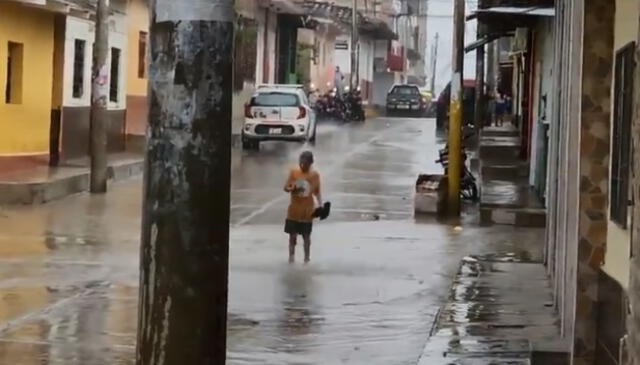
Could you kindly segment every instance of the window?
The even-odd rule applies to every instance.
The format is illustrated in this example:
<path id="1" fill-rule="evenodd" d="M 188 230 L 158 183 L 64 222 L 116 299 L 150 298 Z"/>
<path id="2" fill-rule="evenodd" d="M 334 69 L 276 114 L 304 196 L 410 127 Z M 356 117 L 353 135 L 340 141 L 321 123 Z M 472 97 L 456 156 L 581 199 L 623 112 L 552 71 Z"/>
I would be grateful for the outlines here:
<path id="1" fill-rule="evenodd" d="M 110 101 L 116 103 L 119 101 L 119 92 L 120 70 L 120 66 L 121 50 L 117 48 L 111 48 L 111 61 L 110 84 Z"/>
<path id="2" fill-rule="evenodd" d="M 267 93 L 260 93 L 253 98 L 251 102 L 251 106 L 266 107 L 273 107 L 277 106 L 282 107 L 293 107 L 301 105 L 297 95 L 291 93 L 273 92 L 269 92 Z"/>
<path id="3" fill-rule="evenodd" d="M 393 94 L 400 95 L 418 95 L 420 90 L 416 87 L 412 86 L 397 86 L 395 87 L 394 87 L 391 93 Z"/>
<path id="4" fill-rule="evenodd" d="M 84 93 L 85 60 L 86 56 L 85 52 L 86 46 L 86 40 L 76 39 L 75 42 L 74 54 L 73 75 L 73 88 L 72 92 L 74 98 L 81 98 Z"/>
<path id="5" fill-rule="evenodd" d="M 13 42 L 9 42 L 8 45 L 7 69 L 5 91 L 5 100 L 6 104 L 20 104 L 22 100 L 23 72 L 23 61 L 24 49 L 23 44 Z"/>
<path id="6" fill-rule="evenodd" d="M 140 32 L 139 35 L 138 59 L 138 78 L 143 79 L 146 77 L 147 53 L 147 42 L 148 32 Z"/>
<path id="7" fill-rule="evenodd" d="M 634 57 L 635 43 L 631 43 L 620 50 L 616 55 L 615 64 L 614 97 L 613 114 L 614 112 L 613 126 L 611 172 L 611 202 L 610 211 L 611 219 L 625 229 L 628 224 L 628 209 L 630 197 L 630 188 L 631 146 L 631 132 L 633 93 L 634 72 L 635 64 Z"/>

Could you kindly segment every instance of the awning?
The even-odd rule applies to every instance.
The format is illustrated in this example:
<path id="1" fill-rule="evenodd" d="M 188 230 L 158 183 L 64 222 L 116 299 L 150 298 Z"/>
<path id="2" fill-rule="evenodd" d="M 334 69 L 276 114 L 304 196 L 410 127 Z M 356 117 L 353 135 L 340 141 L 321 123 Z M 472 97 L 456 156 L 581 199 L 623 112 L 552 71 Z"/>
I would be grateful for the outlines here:
<path id="1" fill-rule="evenodd" d="M 373 18 L 365 17 L 359 25 L 359 31 L 361 35 L 366 36 L 374 40 L 397 40 L 398 38 L 397 34 L 393 32 L 387 23 L 381 20 Z"/>
<path id="2" fill-rule="evenodd" d="M 307 0 L 301 4 L 307 15 L 315 19 L 320 18 L 324 18 L 332 21 L 335 25 L 340 26 L 346 30 L 344 31 L 349 31 L 353 20 L 353 13 L 351 7 L 336 5 L 332 2 L 316 1 Z M 359 31 L 362 35 L 367 36 L 375 40 L 396 40 L 398 36 L 394 33 L 386 22 L 377 18 L 367 16 L 360 12 L 357 12 L 358 26 Z"/>
<path id="3" fill-rule="evenodd" d="M 330 19 L 319 17 L 310 17 L 310 19 L 320 24 L 325 24 L 329 25 L 330 24 L 334 24 L 334 21 Z"/>
<path id="4" fill-rule="evenodd" d="M 53 12 L 59 13 L 68 14 L 72 11 L 78 11 L 84 13 L 94 12 L 96 6 L 97 0 L 10 0 L 12 1 L 27 6 L 31 6 Z M 1 2 L 6 0 L 0 0 Z"/>
<path id="5" fill-rule="evenodd" d="M 300 6 L 296 3 L 291 0 L 272 0 L 270 7 L 273 11 L 279 14 L 301 15 L 305 15 L 305 10 Z"/>
<path id="6" fill-rule="evenodd" d="M 502 37 L 511 35 L 511 33 L 505 33 L 503 34 L 493 34 L 487 35 L 466 46 L 464 50 L 466 54 L 467 53 L 471 52 L 482 46 L 483 46 L 493 41 Z"/>
<path id="7" fill-rule="evenodd" d="M 468 45 L 464 48 L 465 53 L 469 53 L 479 48 L 492 41 L 487 37 L 483 37 Z"/>
<path id="8" fill-rule="evenodd" d="M 478 9 L 468 16 L 466 20 L 471 20 L 476 18 L 480 15 L 506 15 L 527 16 L 550 17 L 555 16 L 555 9 L 552 7 L 509 7 L 506 6 L 502 7 L 492 7 L 488 8 Z"/>
<path id="9" fill-rule="evenodd" d="M 16 2 L 23 3 L 29 5 L 38 5 L 43 6 L 47 4 L 47 0 L 13 0 Z"/>

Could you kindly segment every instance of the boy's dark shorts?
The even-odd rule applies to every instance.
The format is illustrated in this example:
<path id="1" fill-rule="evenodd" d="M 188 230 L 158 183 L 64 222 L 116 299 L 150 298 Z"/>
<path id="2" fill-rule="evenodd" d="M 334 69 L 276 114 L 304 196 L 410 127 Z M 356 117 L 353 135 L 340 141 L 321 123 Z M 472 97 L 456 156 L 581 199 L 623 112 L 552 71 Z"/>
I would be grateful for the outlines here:
<path id="1" fill-rule="evenodd" d="M 310 235 L 312 232 L 312 226 L 313 226 L 312 222 L 302 222 L 290 220 L 286 220 L 284 229 L 286 234 L 296 234 L 306 236 Z"/>

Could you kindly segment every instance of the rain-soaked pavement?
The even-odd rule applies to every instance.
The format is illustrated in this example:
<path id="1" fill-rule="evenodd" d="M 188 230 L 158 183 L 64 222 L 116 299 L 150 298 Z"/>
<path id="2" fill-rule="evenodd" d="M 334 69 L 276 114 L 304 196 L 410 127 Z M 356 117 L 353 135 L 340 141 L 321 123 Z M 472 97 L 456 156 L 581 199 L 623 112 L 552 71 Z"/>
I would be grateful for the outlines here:
<path id="1" fill-rule="evenodd" d="M 433 119 L 377 119 L 358 126 L 322 124 L 315 149 L 325 198 L 335 203 L 331 218 L 315 227 L 311 264 L 287 264 L 287 242 L 281 230 L 288 198 L 282 191 L 285 173 L 300 151 L 309 146 L 279 143 L 265 144 L 260 152 L 243 153 L 237 150 L 233 162 L 231 267 L 230 282 L 229 364 L 416 364 L 426 343 L 439 307 L 446 302 L 449 288 L 462 256 L 492 252 L 533 253 L 531 259 L 539 259 L 541 230 L 504 227 L 480 228 L 468 223 L 462 231 L 434 221 L 417 221 L 413 218 L 412 187 L 418 172 L 439 172 L 433 160 L 438 148 Z M 42 206 L 6 208 L 0 211 L 0 364 L 97 365 L 133 364 L 137 315 L 138 251 L 141 178 L 113 185 L 108 196 L 78 195 Z"/>

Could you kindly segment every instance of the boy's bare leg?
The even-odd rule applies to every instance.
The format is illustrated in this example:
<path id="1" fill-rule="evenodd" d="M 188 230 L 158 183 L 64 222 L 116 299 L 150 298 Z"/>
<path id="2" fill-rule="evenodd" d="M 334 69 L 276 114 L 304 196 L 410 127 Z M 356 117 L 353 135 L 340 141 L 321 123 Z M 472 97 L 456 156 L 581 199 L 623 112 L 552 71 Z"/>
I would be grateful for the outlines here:
<path id="1" fill-rule="evenodd" d="M 295 234 L 290 234 L 289 239 L 289 262 L 294 262 L 295 260 L 295 248 L 297 244 L 297 235 Z"/>
<path id="2" fill-rule="evenodd" d="M 304 235 L 303 237 L 304 241 L 304 245 L 305 263 L 311 262 L 310 261 L 310 254 L 311 240 L 311 236 L 309 235 Z"/>

